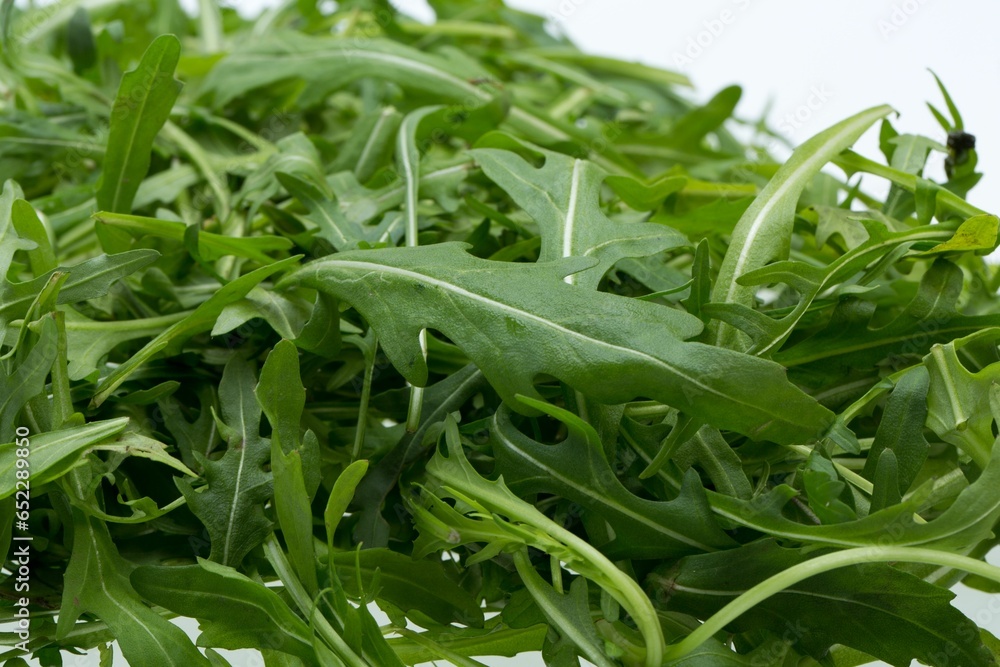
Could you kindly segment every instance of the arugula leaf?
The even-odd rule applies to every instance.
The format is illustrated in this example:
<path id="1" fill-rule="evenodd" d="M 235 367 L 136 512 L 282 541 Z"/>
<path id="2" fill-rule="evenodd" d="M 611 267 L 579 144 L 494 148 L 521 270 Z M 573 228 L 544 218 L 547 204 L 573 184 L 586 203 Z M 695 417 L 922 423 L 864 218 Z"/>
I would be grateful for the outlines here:
<path id="1" fill-rule="evenodd" d="M 160 567 L 144 566 L 134 569 L 130 576 L 131 584 L 143 597 L 176 613 L 198 618 L 202 626 L 202 633 L 198 639 L 198 645 L 229 649 L 253 648 L 274 650 L 300 658 L 308 663 L 315 659 L 311 643 L 312 633 L 306 623 L 293 613 L 277 594 L 233 569 L 208 560 L 200 559 L 198 565 Z"/>
<path id="2" fill-rule="evenodd" d="M 204 473 L 208 488 L 197 489 L 187 480 L 175 477 L 175 482 L 187 501 L 188 506 L 203 523 L 211 541 L 211 560 L 227 566 L 237 566 L 250 550 L 260 545 L 271 531 L 272 524 L 264 514 L 263 504 L 270 499 L 273 491 L 272 474 L 262 469 L 270 456 L 270 445 L 260 434 L 261 409 L 252 391 L 256 381 L 255 371 L 250 363 L 235 356 L 226 366 L 219 388 L 221 419 L 216 419 L 221 433 L 227 441 L 228 447 L 221 459 L 212 461 L 197 453 L 193 453 Z"/>
<path id="3" fill-rule="evenodd" d="M 478 142 L 478 148 L 470 152 L 486 175 L 506 190 L 516 203 L 527 211 L 539 226 L 541 239 L 540 261 L 544 262 L 566 257 L 591 257 L 599 261 L 595 266 L 567 276 L 566 282 L 594 289 L 606 271 L 619 260 L 628 257 L 641 257 L 687 245 L 687 239 L 669 227 L 645 223 L 618 225 L 604 215 L 597 204 L 601 184 L 607 174 L 590 161 L 576 159 L 501 135 L 488 135 Z M 533 167 L 519 152 L 544 162 L 540 168 Z"/>
<path id="4" fill-rule="evenodd" d="M 416 344 L 418 331 L 427 327 L 437 329 L 464 348 L 499 392 L 512 403 L 514 393 L 539 396 L 530 381 L 541 372 L 555 376 L 606 403 L 619 403 L 642 394 L 654 396 L 723 427 L 741 431 L 753 437 L 792 441 L 820 435 L 831 420 L 827 412 L 788 383 L 778 367 L 734 352 L 679 340 L 700 332 L 700 322 L 677 311 L 648 304 L 630 302 L 563 283 L 562 278 L 592 264 L 577 260 L 526 267 L 474 259 L 455 244 L 440 244 L 434 247 L 378 250 L 339 254 L 330 259 L 318 260 L 287 277 L 282 285 L 298 283 L 321 289 L 355 305 L 375 327 L 387 355 L 410 381 L 419 385 L 426 381 L 426 367 Z M 431 306 L 424 311 L 400 307 L 417 293 Z M 363 298 L 378 283 L 381 298 L 377 303 Z M 740 379 L 741 372 L 756 379 L 752 388 Z M 602 312 L 601 319 L 578 317 L 585 312 Z M 760 391 L 763 381 L 769 386 L 767 393 Z M 508 360 L 502 367 L 496 363 L 501 358 Z"/>
<path id="5" fill-rule="evenodd" d="M 762 118 L 743 117 L 738 85 L 702 98 L 679 73 L 582 52 L 538 17 L 501 1 L 431 0 L 434 21 L 414 20 L 385 0 L 281 2 L 252 17 L 215 2 L 68 0 L 37 8 L 0 0 L 0 181 L 0 548 L 33 545 L 28 566 L 15 551 L 0 589 L 12 627 L 30 613 L 27 633 L 7 632 L 9 663 L 60 665 L 63 651 L 109 666 L 120 650 L 129 664 L 229 665 L 215 649 L 243 648 L 264 665 L 367 667 L 441 662 L 470 667 L 532 651 L 556 667 L 587 661 L 605 667 L 859 665 L 871 662 L 995 665 L 995 640 L 947 604 L 958 581 L 995 592 L 1000 570 L 987 563 L 1000 513 L 1000 389 L 1000 269 L 985 257 L 997 246 L 998 217 L 967 200 L 981 179 L 972 119 L 937 78 L 929 81 L 940 131 L 920 135 L 878 105 L 837 123 L 796 147 Z M 877 160 L 849 148 L 879 121 Z M 175 615 L 200 623 L 199 651 L 171 621 Z"/>
<path id="6" fill-rule="evenodd" d="M 150 661 L 163 665 L 179 667 L 183 665 L 206 666 L 210 663 L 195 647 L 184 631 L 145 605 L 130 583 L 129 574 L 136 567 L 121 557 L 105 525 L 75 509 L 73 515 L 74 540 L 72 553 L 66 572 L 62 608 L 57 627 L 56 638 L 66 638 L 74 629 L 77 619 L 84 613 L 94 613 L 108 626 L 120 645 L 125 659 L 131 662 Z"/>
<path id="7" fill-rule="evenodd" d="M 149 171 L 151 151 L 155 137 L 166 121 L 182 87 L 181 83 L 173 78 L 180 55 L 180 42 L 174 35 L 162 35 L 151 43 L 136 69 L 124 75 L 111 112 L 111 121 L 101 180 L 96 192 L 97 207 L 110 212 L 129 213 L 139 185 Z"/>
<path id="8" fill-rule="evenodd" d="M 510 411 L 504 407 L 495 414 L 491 430 L 491 437 L 498 468 L 511 489 L 522 494 L 544 492 L 557 494 L 599 515 L 615 528 L 615 539 L 609 544 L 599 545 L 603 552 L 614 558 L 664 558 L 692 552 L 709 551 L 733 546 L 733 542 L 715 523 L 696 475 L 685 477 L 679 496 L 669 502 L 656 502 L 635 496 L 622 486 L 602 452 L 584 437 L 582 431 L 589 426 L 561 410 L 555 416 L 567 422 L 572 435 L 557 446 L 537 443 L 520 432 L 512 423 Z"/>
<path id="9" fill-rule="evenodd" d="M 880 106 L 862 112 L 825 130 L 801 145 L 775 175 L 737 224 L 713 289 L 713 300 L 722 303 L 735 303 L 747 306 L 752 305 L 752 290 L 737 284 L 737 279 L 752 270 L 757 269 L 776 259 L 783 259 L 789 251 L 791 225 L 799 197 L 808 183 L 827 162 L 854 143 L 873 123 L 892 112 L 890 107 Z M 733 330 L 723 326 L 718 328 L 715 339 L 718 344 L 730 347 L 743 347 L 734 336 Z"/>

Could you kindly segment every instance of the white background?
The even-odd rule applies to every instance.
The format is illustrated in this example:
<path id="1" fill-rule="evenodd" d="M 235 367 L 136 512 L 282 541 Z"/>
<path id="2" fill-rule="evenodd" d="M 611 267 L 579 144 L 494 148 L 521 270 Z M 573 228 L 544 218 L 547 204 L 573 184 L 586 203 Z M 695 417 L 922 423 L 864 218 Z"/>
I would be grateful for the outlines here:
<path id="1" fill-rule="evenodd" d="M 569 35 L 584 50 L 681 70 L 694 80 L 693 98 L 704 100 L 726 85 L 737 83 L 745 88 L 738 115 L 757 119 L 771 103 L 769 119 L 779 127 L 788 114 L 799 114 L 798 126 L 785 134 L 796 144 L 827 126 L 868 107 L 888 102 L 901 114 L 893 123 L 900 132 L 923 133 L 944 141 L 944 136 L 924 105 L 927 100 L 944 109 L 927 67 L 933 68 L 949 88 L 965 118 L 966 130 L 977 136 L 981 170 L 987 175 L 969 197 L 972 203 L 991 212 L 1000 211 L 1000 165 L 997 158 L 1000 135 L 997 110 L 1000 105 L 1000 49 L 995 31 L 1000 24 L 1000 2 L 989 0 L 716 0 L 697 2 L 676 0 L 508 0 L 510 5 L 552 17 L 554 26 Z M 981 625 L 1000 635 L 1000 598 L 963 590 L 955 604 Z M 433 16 L 421 0 L 397 0 L 396 5 L 421 19 Z M 814 89 L 823 91 L 828 99 L 807 115 L 802 109 Z M 508 660 L 483 660 L 491 665 L 542 665 L 537 656 Z M 860 152 L 881 160 L 872 132 L 857 145 Z M 229 4 L 251 14 L 268 2 L 264 0 L 231 0 Z M 259 666 L 258 656 L 232 656 L 234 667 Z M 939 178 L 941 156 L 933 156 L 937 164 L 927 174 Z"/>

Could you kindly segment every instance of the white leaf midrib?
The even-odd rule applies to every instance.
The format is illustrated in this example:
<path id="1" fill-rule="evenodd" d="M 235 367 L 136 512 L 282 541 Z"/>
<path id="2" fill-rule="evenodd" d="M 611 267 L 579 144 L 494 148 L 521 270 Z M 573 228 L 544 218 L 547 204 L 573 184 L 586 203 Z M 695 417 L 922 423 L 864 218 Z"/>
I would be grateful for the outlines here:
<path id="1" fill-rule="evenodd" d="M 580 182 L 584 163 L 581 159 L 576 159 L 573 166 L 568 204 L 564 218 L 562 252 L 563 258 L 575 256 L 573 246 L 576 221 Z M 564 277 L 563 281 L 571 285 L 576 283 L 576 274 L 571 274 Z"/>

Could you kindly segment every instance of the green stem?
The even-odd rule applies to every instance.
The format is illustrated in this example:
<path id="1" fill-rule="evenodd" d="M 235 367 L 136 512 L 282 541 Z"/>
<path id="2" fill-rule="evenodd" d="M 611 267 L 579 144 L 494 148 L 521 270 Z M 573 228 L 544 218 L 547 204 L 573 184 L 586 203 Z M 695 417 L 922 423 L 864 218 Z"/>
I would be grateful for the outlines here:
<path id="1" fill-rule="evenodd" d="M 832 163 L 840 167 L 849 173 L 862 172 L 881 177 L 903 188 L 911 193 L 915 193 L 917 185 L 917 176 L 878 163 L 848 150 L 832 160 Z M 937 203 L 944 208 L 959 216 L 970 217 L 986 212 L 973 206 L 957 195 L 947 190 L 942 189 L 937 192 Z"/>
<path id="2" fill-rule="evenodd" d="M 367 421 L 367 417 L 375 364 L 378 348 L 378 338 L 373 334 L 372 348 L 369 358 L 367 358 L 360 402 L 358 409 L 358 419 L 351 460 L 353 462 L 358 460 L 365 438 Z"/>
<path id="3" fill-rule="evenodd" d="M 1000 568 L 976 559 L 926 548 L 900 547 L 861 547 L 824 555 L 796 565 L 773 576 L 745 592 L 714 614 L 682 641 L 668 647 L 665 656 L 667 661 L 680 659 L 688 655 L 743 614 L 770 597 L 810 577 L 843 567 L 865 563 L 886 562 L 906 562 L 936 565 L 965 571 L 1000 583 Z"/>
<path id="4" fill-rule="evenodd" d="M 420 154 L 413 138 L 421 120 L 437 107 L 426 107 L 412 112 L 405 117 L 399 130 L 397 146 L 398 165 L 405 183 L 404 210 L 406 219 L 405 236 L 406 247 L 418 247 L 419 221 L 418 209 L 420 178 Z M 415 433 L 420 423 L 425 389 L 411 385 L 410 400 L 407 413 L 406 428 L 407 433 Z M 419 342 L 423 360 L 427 360 L 427 330 L 421 330 L 419 334 Z"/>
<path id="5" fill-rule="evenodd" d="M 635 580 L 612 563 L 594 547 L 573 533 L 549 521 L 544 523 L 536 521 L 530 516 L 510 516 L 514 520 L 523 522 L 549 534 L 553 538 L 566 545 L 578 555 L 580 562 L 572 567 L 592 579 L 604 588 L 627 610 L 643 636 L 646 648 L 646 667 L 659 667 L 662 663 L 665 642 L 656 613 L 649 599 Z M 588 566 L 584 572 L 584 564 Z"/>
<path id="6" fill-rule="evenodd" d="M 316 632 L 337 654 L 349 667 L 368 667 L 367 663 L 352 650 L 322 614 L 317 612 L 313 600 L 299 581 L 273 533 L 264 542 L 265 553 L 286 591 L 304 616 L 310 620 Z"/>
<path id="7" fill-rule="evenodd" d="M 65 327 L 65 314 L 61 311 L 53 311 L 52 315 L 57 325 L 57 353 L 56 360 L 51 369 L 51 383 L 53 399 L 52 429 L 60 429 L 66 426 L 74 410 L 71 396 L 70 383 L 68 372 L 66 328 Z"/>

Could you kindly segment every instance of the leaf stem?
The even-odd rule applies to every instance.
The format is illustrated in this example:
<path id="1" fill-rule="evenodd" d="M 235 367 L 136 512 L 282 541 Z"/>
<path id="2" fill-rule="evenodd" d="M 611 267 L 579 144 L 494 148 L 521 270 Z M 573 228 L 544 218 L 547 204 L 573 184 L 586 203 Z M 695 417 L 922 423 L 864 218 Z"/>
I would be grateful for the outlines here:
<path id="1" fill-rule="evenodd" d="M 796 565 L 773 576 L 745 592 L 714 614 L 682 641 L 666 648 L 665 661 L 680 659 L 688 655 L 733 621 L 766 599 L 810 577 L 846 566 L 880 562 L 906 562 L 936 565 L 965 571 L 1000 583 L 1000 568 L 970 557 L 925 548 L 903 547 L 861 547 L 824 555 Z"/>
<path id="2" fill-rule="evenodd" d="M 351 462 L 358 460 L 365 438 L 370 397 L 375 365 L 378 349 L 378 337 L 372 332 L 372 346 L 370 354 L 366 361 L 365 371 L 360 402 L 358 409 L 358 418 L 354 443 L 352 451 Z"/>
<path id="3" fill-rule="evenodd" d="M 418 247 L 419 221 L 418 208 L 420 177 L 420 152 L 416 146 L 415 135 L 422 119 L 439 108 L 435 106 L 422 108 L 412 112 L 405 117 L 398 132 L 397 155 L 397 162 L 404 179 L 405 189 L 404 211 L 406 219 L 405 242 L 407 247 Z M 424 388 L 411 385 L 410 401 L 407 412 L 406 432 L 415 433 L 420 423 L 424 392 Z M 423 360 L 427 360 L 427 332 L 424 328 L 419 334 L 419 342 Z"/>
<path id="4" fill-rule="evenodd" d="M 367 663 L 350 648 L 345 641 L 324 616 L 316 611 L 314 602 L 298 579 L 273 533 L 264 542 L 264 548 L 267 559 L 271 564 L 287 592 L 306 619 L 310 620 L 317 634 L 351 667 L 367 667 Z"/>

